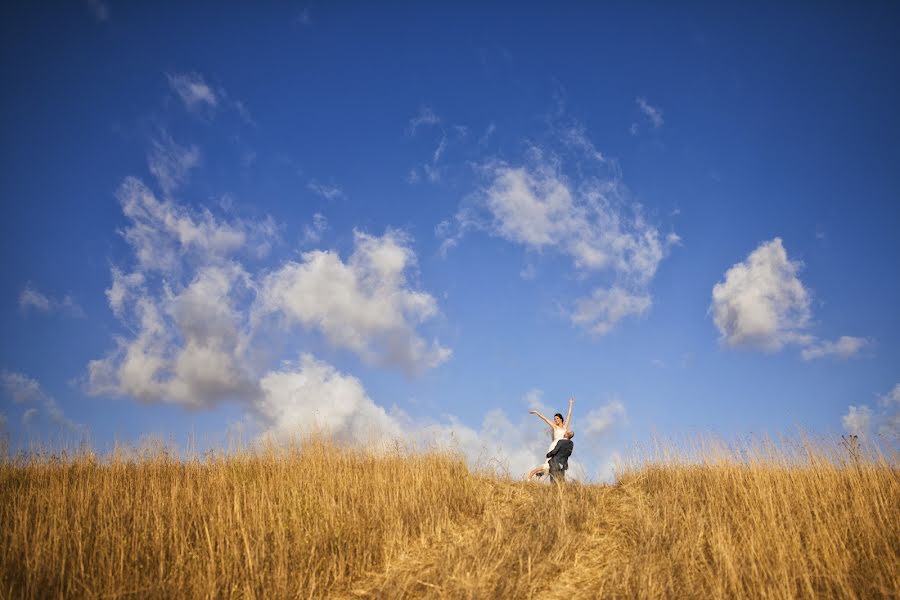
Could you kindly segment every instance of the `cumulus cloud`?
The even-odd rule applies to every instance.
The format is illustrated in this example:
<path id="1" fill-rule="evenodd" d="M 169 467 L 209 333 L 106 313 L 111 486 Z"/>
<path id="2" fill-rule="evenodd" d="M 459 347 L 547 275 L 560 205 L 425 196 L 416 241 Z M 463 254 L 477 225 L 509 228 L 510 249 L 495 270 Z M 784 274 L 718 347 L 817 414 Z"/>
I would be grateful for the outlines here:
<path id="1" fill-rule="evenodd" d="M 121 231 L 133 254 L 132 267 L 113 266 L 107 296 L 111 311 L 127 328 L 128 334 L 115 337 L 112 351 L 88 364 L 88 390 L 95 394 L 132 397 L 148 402 L 170 402 L 193 407 L 205 407 L 224 401 L 255 402 L 264 395 L 260 380 L 270 359 L 268 334 L 285 335 L 293 324 L 322 333 L 330 343 L 357 353 L 365 360 L 417 372 L 441 364 L 451 352 L 436 342 L 428 344 L 415 332 L 418 325 L 438 312 L 434 298 L 407 285 L 407 274 L 417 261 L 407 238 L 397 231 L 378 238 L 357 232 L 355 251 L 345 263 L 332 251 L 305 252 L 301 262 L 288 261 L 272 271 L 253 273 L 244 259 L 262 256 L 276 238 L 278 229 L 269 218 L 259 221 L 230 220 L 170 200 L 160 200 L 136 178 L 126 178 L 117 194 L 128 223 Z M 315 215 L 306 241 L 313 243 L 327 226 L 324 216 Z M 265 316 L 272 315 L 277 328 L 260 333 Z"/>
<path id="2" fill-rule="evenodd" d="M 415 326 L 437 315 L 437 303 L 430 294 L 407 287 L 406 271 L 415 266 L 416 260 L 407 238 L 399 232 L 390 231 L 379 238 L 357 231 L 354 235 L 354 251 L 346 262 L 332 251 L 314 251 L 303 253 L 301 262 L 289 262 L 267 276 L 262 282 L 256 309 L 260 315 L 276 313 L 289 322 L 320 331 L 332 345 L 353 351 L 369 362 L 400 367 L 411 373 L 438 366 L 449 358 L 451 351 L 436 342 L 429 344 L 415 333 Z"/>
<path id="3" fill-rule="evenodd" d="M 54 298 L 35 289 L 29 282 L 20 293 L 19 298 L 19 308 L 23 313 L 36 312 L 49 313 L 56 312 L 75 317 L 84 317 L 84 311 L 71 295 L 67 294 L 61 299 Z"/>
<path id="4" fill-rule="evenodd" d="M 652 302 L 650 295 L 642 292 L 634 293 L 617 286 L 609 288 L 596 288 L 590 297 L 578 299 L 575 304 L 575 310 L 570 316 L 573 323 L 584 327 L 597 336 L 607 334 L 622 318 L 633 315 L 643 315 L 650 309 Z"/>
<path id="5" fill-rule="evenodd" d="M 710 310 L 722 341 L 730 347 L 754 348 L 769 351 L 779 351 L 788 343 L 802 346 L 801 357 L 807 361 L 829 356 L 848 358 L 855 355 L 869 343 L 867 339 L 844 335 L 835 341 L 819 340 L 809 332 L 811 316 L 810 294 L 798 276 L 803 264 L 789 258 L 780 237 L 760 244 L 744 261 L 734 265 L 725 272 L 724 280 L 713 286 Z"/>
<path id="6" fill-rule="evenodd" d="M 215 108 L 218 104 L 219 100 L 216 94 L 213 90 L 204 80 L 200 74 L 193 73 L 173 74 L 167 74 L 168 82 L 171 88 L 179 97 L 185 106 L 190 111 L 195 111 L 204 107 Z"/>
<path id="7" fill-rule="evenodd" d="M 502 161 L 488 166 L 489 182 L 483 191 L 485 204 L 492 218 L 491 227 L 493 233 L 507 240 L 519 243 L 533 250 L 555 249 L 571 256 L 577 268 L 592 271 L 609 270 L 644 284 L 653 277 L 668 249 L 677 239 L 662 236 L 644 217 L 640 206 L 626 202 L 620 185 L 613 181 L 587 180 L 577 188 L 557 171 L 552 162 L 540 162 L 531 168 L 510 166 Z"/>
<path id="8" fill-rule="evenodd" d="M 859 436 L 862 440 L 870 440 L 874 436 L 883 437 L 894 443 L 900 442 L 900 384 L 896 384 L 891 391 L 877 397 L 875 409 L 866 404 L 849 406 L 847 414 L 842 417 L 842 423 L 844 428 L 848 433 Z"/>
<path id="9" fill-rule="evenodd" d="M 279 438 L 287 438 L 315 432 L 322 433 L 343 442 L 376 442 L 405 437 L 399 423 L 369 397 L 360 381 L 354 377 L 339 372 L 332 366 L 305 353 L 297 364 L 286 364 L 281 369 L 269 372 L 259 380 L 262 393 L 256 403 L 257 411 L 269 425 L 266 433 Z"/>
<path id="10" fill-rule="evenodd" d="M 107 355 L 88 364 L 88 386 L 91 393 L 128 396 L 150 402 L 166 401 L 192 406 L 205 406 L 229 398 L 254 396 L 257 391 L 256 381 L 248 365 L 252 358 L 248 349 L 250 330 L 247 306 L 255 291 L 255 282 L 239 260 L 243 256 L 257 257 L 265 254 L 277 236 L 277 228 L 269 218 L 256 222 L 217 219 L 208 209 L 195 210 L 171 200 L 159 200 L 138 178 L 126 177 L 117 194 L 128 223 L 121 233 L 133 252 L 132 268 L 112 267 L 112 282 L 106 293 L 111 310 L 131 334 L 115 337 L 115 348 Z"/>
<path id="11" fill-rule="evenodd" d="M 635 101 L 641 111 L 646 117 L 654 128 L 660 128 L 664 123 L 661 109 L 658 108 L 651 105 L 642 97 L 638 97 Z"/>
<path id="12" fill-rule="evenodd" d="M 780 350 L 785 344 L 793 343 L 808 344 L 813 340 L 806 331 L 810 320 L 810 300 L 809 293 L 797 276 L 802 264 L 797 261 L 790 260 L 780 238 L 776 238 L 768 242 L 764 242 L 743 261 L 732 266 L 725 274 L 724 280 L 713 287 L 711 311 L 722 340 L 731 347 L 748 347 L 774 351 Z"/>
<path id="13" fill-rule="evenodd" d="M 856 355 L 867 345 L 868 341 L 864 338 L 849 336 L 841 336 L 837 341 L 817 341 L 801 351 L 801 357 L 805 360 L 813 360 L 829 356 L 845 359 Z"/>
<path id="14" fill-rule="evenodd" d="M 45 392 L 38 381 L 21 373 L 4 370 L 0 372 L 0 387 L 6 397 L 12 399 L 14 403 L 29 405 L 38 404 L 38 406 L 29 406 L 23 413 L 22 421 L 26 425 L 30 425 L 43 416 L 52 424 L 74 431 L 84 431 L 84 426 L 68 419 L 53 398 Z"/>
<path id="15" fill-rule="evenodd" d="M 216 219 L 208 209 L 193 210 L 172 200 L 160 200 L 138 178 L 128 177 L 119 188 L 117 195 L 124 214 L 131 221 L 122 233 L 134 252 L 139 269 L 149 271 L 172 272 L 188 257 L 195 263 L 217 263 L 240 251 L 248 251 L 259 256 L 265 256 L 276 234 L 276 226 L 270 218 L 256 223 L 237 220 L 231 223 Z"/>
<path id="16" fill-rule="evenodd" d="M 470 230 L 481 230 L 537 253 L 553 252 L 568 256 L 577 272 L 584 278 L 602 275 L 611 283 L 596 288 L 591 295 L 577 300 L 569 312 L 570 321 L 598 335 L 607 334 L 622 318 L 643 314 L 653 305 L 648 289 L 662 261 L 681 239 L 674 233 L 663 234 L 645 217 L 643 207 L 633 200 L 619 178 L 615 165 L 604 158 L 588 139 L 582 126 L 576 124 L 554 129 L 566 146 L 573 147 L 589 160 L 590 169 L 605 169 L 592 175 L 587 167 L 576 169 L 573 177 L 565 175 L 563 158 L 544 148 L 532 147 L 525 164 L 513 164 L 500 160 L 490 160 L 478 167 L 484 182 L 458 210 L 453 220 L 443 221 L 435 230 L 441 241 L 440 253 L 444 255 Z"/>
<path id="17" fill-rule="evenodd" d="M 190 171 L 200 164 L 200 151 L 195 145 L 185 146 L 179 145 L 167 132 L 163 132 L 151 141 L 151 148 L 147 157 L 149 169 L 156 179 L 160 187 L 166 195 L 170 195 L 188 180 Z"/>

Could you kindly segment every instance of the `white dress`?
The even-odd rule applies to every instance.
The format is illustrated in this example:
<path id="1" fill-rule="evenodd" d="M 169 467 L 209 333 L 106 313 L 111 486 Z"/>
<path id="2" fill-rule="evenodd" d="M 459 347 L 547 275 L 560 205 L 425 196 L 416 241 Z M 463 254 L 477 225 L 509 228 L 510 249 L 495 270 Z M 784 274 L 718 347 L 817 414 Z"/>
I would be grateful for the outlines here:
<path id="1" fill-rule="evenodd" d="M 551 428 L 552 430 L 552 440 L 548 448 L 548 452 L 552 451 L 556 445 L 559 440 L 563 439 L 566 431 L 565 427 L 555 427 L 555 426 Z M 549 460 L 548 458 L 542 466 L 542 468 L 545 473 L 549 472 Z"/>

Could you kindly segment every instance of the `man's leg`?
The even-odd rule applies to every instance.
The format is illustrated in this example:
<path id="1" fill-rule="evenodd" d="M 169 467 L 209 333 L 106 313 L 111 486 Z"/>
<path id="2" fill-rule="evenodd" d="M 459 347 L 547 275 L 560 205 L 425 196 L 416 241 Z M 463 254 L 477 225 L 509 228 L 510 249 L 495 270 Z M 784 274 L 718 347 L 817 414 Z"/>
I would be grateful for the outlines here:
<path id="1" fill-rule="evenodd" d="M 559 484 L 565 483 L 565 471 L 559 469 L 554 463 L 550 463 L 550 478 L 551 482 Z"/>

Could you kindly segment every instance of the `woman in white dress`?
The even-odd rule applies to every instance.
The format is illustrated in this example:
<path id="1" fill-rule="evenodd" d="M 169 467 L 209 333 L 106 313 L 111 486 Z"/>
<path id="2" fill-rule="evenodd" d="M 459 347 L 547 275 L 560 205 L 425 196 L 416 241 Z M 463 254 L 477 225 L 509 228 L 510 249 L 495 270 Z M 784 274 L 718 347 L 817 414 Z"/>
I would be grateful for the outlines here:
<path id="1" fill-rule="evenodd" d="M 561 413 L 555 413 L 553 423 L 539 412 L 535 410 L 529 411 L 529 414 L 534 414 L 544 421 L 549 426 L 552 439 L 548 448 L 548 452 L 552 450 L 560 439 L 563 439 L 565 433 L 568 428 L 571 417 L 574 398 L 570 398 L 567 414 L 564 420 Z M 529 472 L 527 479 L 531 481 L 535 476 L 539 477 L 549 472 L 549 461 L 545 461 L 543 464 L 536 467 Z"/>

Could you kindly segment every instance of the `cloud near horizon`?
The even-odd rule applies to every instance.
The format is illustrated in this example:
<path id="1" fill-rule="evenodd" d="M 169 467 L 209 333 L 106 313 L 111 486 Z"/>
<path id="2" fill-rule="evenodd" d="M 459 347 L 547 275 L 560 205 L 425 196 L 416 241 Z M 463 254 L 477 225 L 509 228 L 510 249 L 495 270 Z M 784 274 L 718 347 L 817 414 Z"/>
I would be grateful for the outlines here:
<path id="1" fill-rule="evenodd" d="M 131 263 L 112 267 L 107 297 L 111 311 L 124 326 L 110 353 L 88 363 L 87 390 L 94 395 L 129 397 L 145 402 L 177 404 L 200 410 L 225 402 L 237 403 L 262 437 L 283 440 L 317 430 L 346 443 L 375 444 L 402 438 L 424 445 L 438 444 L 459 449 L 474 465 L 501 464 L 517 477 L 538 463 L 548 443 L 538 423 L 526 418 L 515 424 L 501 411 L 489 411 L 479 428 L 469 427 L 450 414 L 440 422 L 415 420 L 396 407 L 387 410 L 369 397 L 361 381 L 304 350 L 298 360 L 282 361 L 271 349 L 277 338 L 298 327 L 321 336 L 330 345 L 350 351 L 363 361 L 414 375 L 448 361 L 452 350 L 422 337 L 417 328 L 439 314 L 436 298 L 409 283 L 417 263 L 410 236 L 392 229 L 380 236 L 354 231 L 353 252 L 345 259 L 333 250 L 315 249 L 268 269 L 251 269 L 251 260 L 276 241 L 278 228 L 267 219 L 256 222 L 220 218 L 207 209 L 193 209 L 172 199 L 160 200 L 137 177 L 124 180 L 117 195 L 128 223 L 121 233 L 131 251 Z M 624 415 L 624 407 L 616 406 L 604 417 L 591 416 L 591 423 L 602 417 L 610 426 Z M 581 435 L 605 433 L 609 428 L 590 425 Z M 582 457 L 589 455 L 589 445 L 583 445 Z"/>
<path id="2" fill-rule="evenodd" d="M 875 436 L 880 436 L 886 438 L 893 444 L 900 442 L 900 383 L 897 383 L 889 393 L 877 396 L 875 410 L 867 404 L 849 405 L 847 414 L 842 417 L 842 425 L 847 432 L 857 436 L 864 441 L 869 441 Z"/>
<path id="3" fill-rule="evenodd" d="M 31 425 L 39 418 L 43 418 L 55 425 L 74 432 L 86 432 L 85 426 L 74 422 L 67 418 L 55 400 L 45 392 L 38 381 L 22 373 L 9 371 L 4 369 L 0 373 L 0 387 L 4 396 L 11 399 L 17 404 L 27 406 L 22 415 L 22 424 Z"/>

